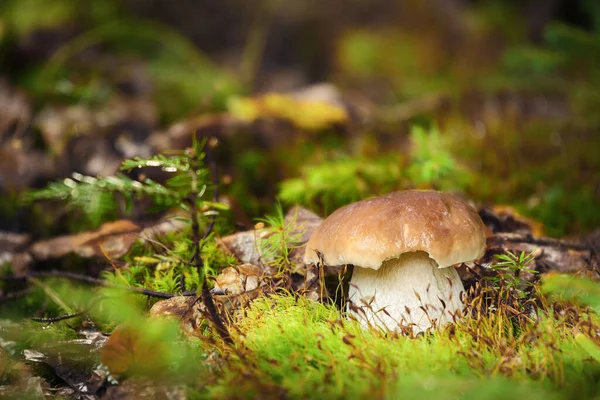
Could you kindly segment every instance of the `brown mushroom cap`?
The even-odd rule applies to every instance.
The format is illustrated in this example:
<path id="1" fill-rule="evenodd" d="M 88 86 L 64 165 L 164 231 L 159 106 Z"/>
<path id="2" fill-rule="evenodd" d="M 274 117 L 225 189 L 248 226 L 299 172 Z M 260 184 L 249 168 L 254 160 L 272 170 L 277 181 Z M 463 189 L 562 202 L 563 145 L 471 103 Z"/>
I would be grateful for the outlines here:
<path id="1" fill-rule="evenodd" d="M 307 244 L 304 259 L 305 263 L 315 263 L 319 260 L 316 251 L 322 253 L 325 265 L 341 265 L 348 264 L 377 270 L 385 260 L 395 258 L 406 252 L 424 251 L 442 267 L 476 259 L 484 253 L 486 237 L 484 225 L 476 211 L 464 201 L 455 195 L 440 192 L 408 190 L 396 192 L 350 204 L 337 210 L 326 219 L 313 234 Z"/>

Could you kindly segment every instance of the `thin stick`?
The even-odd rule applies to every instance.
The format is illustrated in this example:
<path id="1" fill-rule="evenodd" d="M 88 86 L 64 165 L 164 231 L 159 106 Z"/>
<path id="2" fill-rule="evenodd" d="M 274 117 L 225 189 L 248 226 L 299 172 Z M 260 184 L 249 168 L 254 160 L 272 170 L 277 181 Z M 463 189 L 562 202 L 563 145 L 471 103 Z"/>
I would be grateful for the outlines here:
<path id="1" fill-rule="evenodd" d="M 513 243 L 523 243 L 541 246 L 558 247 L 583 251 L 591 251 L 591 246 L 584 243 L 579 243 L 558 239 L 543 237 L 535 237 L 529 234 L 524 235 L 511 233 L 497 233 L 492 238 L 496 237 Z"/>
<path id="2" fill-rule="evenodd" d="M 69 314 L 56 317 L 44 318 L 34 317 L 30 319 L 35 322 L 46 323 L 53 323 L 58 322 L 69 319 L 75 318 L 85 314 L 87 310 L 70 314 Z"/>
<path id="3" fill-rule="evenodd" d="M 212 321 L 219 335 L 226 344 L 234 344 L 227 328 L 221 318 L 214 303 L 212 296 L 209 290 L 204 267 L 204 263 L 201 254 L 202 245 L 204 241 L 210 234 L 214 226 L 216 216 L 213 214 L 209 225 L 201 239 L 198 219 L 199 213 L 197 202 L 198 192 L 198 186 L 196 176 L 196 172 L 199 168 L 198 161 L 198 154 L 193 154 L 191 171 L 193 175 L 191 198 L 189 200 L 191 210 L 194 253 L 192 259 L 202 280 L 202 285 L 201 298 Z M 209 146 L 205 145 L 204 151 L 211 168 L 214 187 L 213 200 L 215 203 L 218 199 L 218 175 L 214 161 L 210 152 Z"/>

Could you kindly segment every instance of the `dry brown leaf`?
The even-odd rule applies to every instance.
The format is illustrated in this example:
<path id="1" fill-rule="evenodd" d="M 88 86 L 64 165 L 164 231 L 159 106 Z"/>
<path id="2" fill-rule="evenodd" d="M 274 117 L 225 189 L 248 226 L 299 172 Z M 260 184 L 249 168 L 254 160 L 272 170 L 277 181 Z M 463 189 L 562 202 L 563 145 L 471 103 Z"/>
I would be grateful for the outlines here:
<path id="1" fill-rule="evenodd" d="M 103 224 L 99 229 L 95 231 L 57 237 L 52 239 L 40 241 L 35 243 L 30 247 L 29 252 L 36 260 L 44 260 L 60 258 L 70 253 L 75 252 L 84 257 L 89 257 L 96 256 L 100 257 L 107 256 L 110 258 L 118 258 L 127 252 L 133 243 L 137 240 L 140 227 L 129 220 L 120 220 Z"/>
<path id="2" fill-rule="evenodd" d="M 165 356 L 169 350 L 167 344 L 155 341 L 148 340 L 139 329 L 123 325 L 115 329 L 106 343 L 100 351 L 101 361 L 109 370 L 113 376 L 117 377 L 129 374 L 133 372 L 140 373 L 147 376 L 159 374 L 167 367 L 164 362 Z"/>
<path id="3" fill-rule="evenodd" d="M 188 312 L 193 303 L 196 301 L 196 297 L 190 296 L 177 296 L 156 302 L 151 308 L 149 312 L 151 317 L 157 318 L 164 317 L 175 317 L 179 318 Z"/>
<path id="4" fill-rule="evenodd" d="M 265 274 L 265 270 L 259 266 L 248 263 L 245 263 L 238 266 L 225 268 L 216 278 L 215 288 L 223 290 L 228 295 L 236 295 L 257 289 L 260 285 L 262 279 Z"/>
<path id="5" fill-rule="evenodd" d="M 258 244 L 258 239 L 264 237 L 269 233 L 264 229 L 259 229 L 240 232 L 218 239 L 218 244 L 220 248 L 230 253 L 242 262 L 257 265 L 263 265 L 260 250 Z"/>
<path id="6" fill-rule="evenodd" d="M 216 278 L 216 282 L 215 287 L 223 290 L 226 294 L 231 295 L 235 295 L 240 294 L 243 290 L 243 282 L 239 272 L 233 267 L 229 267 L 224 269 Z"/>
<path id="7" fill-rule="evenodd" d="M 235 267 L 237 268 L 242 279 L 243 283 L 244 290 L 247 292 L 257 289 L 261 284 L 262 279 L 265 275 L 265 270 L 259 266 L 248 263 L 245 263 Z"/>
<path id="8" fill-rule="evenodd" d="M 150 311 L 151 318 L 165 318 L 178 320 L 181 331 L 185 334 L 191 337 L 201 337 L 201 333 L 198 331 L 198 327 L 201 326 L 205 319 L 204 314 L 204 306 L 202 302 L 198 301 L 198 298 L 194 296 L 176 296 L 169 299 L 161 300 L 154 304 Z"/>

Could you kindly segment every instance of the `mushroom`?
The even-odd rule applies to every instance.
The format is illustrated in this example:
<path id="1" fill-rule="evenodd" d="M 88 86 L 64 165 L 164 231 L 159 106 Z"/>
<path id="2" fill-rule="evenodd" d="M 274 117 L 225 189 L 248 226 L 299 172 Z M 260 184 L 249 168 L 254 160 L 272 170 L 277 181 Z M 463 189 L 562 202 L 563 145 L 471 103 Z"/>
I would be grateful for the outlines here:
<path id="1" fill-rule="evenodd" d="M 455 195 L 433 191 L 408 190 L 396 192 L 350 204 L 335 211 L 317 228 L 307 243 L 304 260 L 307 264 L 321 262 L 325 265 L 354 265 L 349 292 L 349 300 L 361 308 L 356 312 L 351 310 L 364 326 L 373 325 L 396 331 L 400 324 L 411 326 L 415 333 L 434 327 L 438 327 L 452 319 L 452 315 L 462 308 L 461 292 L 464 288 L 455 268 L 448 268 L 456 264 L 475 260 L 483 254 L 486 240 L 485 227 L 477 213 L 470 205 Z"/>

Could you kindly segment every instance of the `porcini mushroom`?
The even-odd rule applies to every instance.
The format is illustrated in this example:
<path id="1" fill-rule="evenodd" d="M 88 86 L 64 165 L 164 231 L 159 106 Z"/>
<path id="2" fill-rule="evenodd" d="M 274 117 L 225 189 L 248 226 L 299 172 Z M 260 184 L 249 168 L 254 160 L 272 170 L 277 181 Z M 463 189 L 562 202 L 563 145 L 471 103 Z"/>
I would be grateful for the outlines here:
<path id="1" fill-rule="evenodd" d="M 304 258 L 305 263 L 322 262 L 326 265 L 354 265 L 349 292 L 350 301 L 359 307 L 367 304 L 356 316 L 365 325 L 369 324 L 392 330 L 398 329 L 399 324 L 412 326 L 414 332 L 419 332 L 442 324 L 452 319 L 452 314 L 463 307 L 460 294 L 465 289 L 453 265 L 474 260 L 484 253 L 486 237 L 484 225 L 477 213 L 470 205 L 455 195 L 433 191 L 408 190 L 396 192 L 350 204 L 335 211 L 319 226 L 308 241 Z"/>

